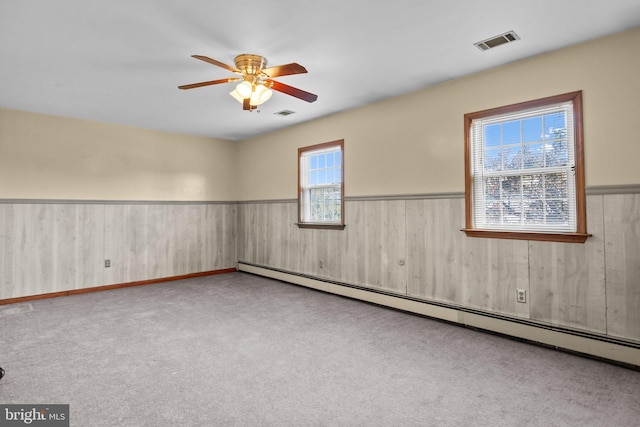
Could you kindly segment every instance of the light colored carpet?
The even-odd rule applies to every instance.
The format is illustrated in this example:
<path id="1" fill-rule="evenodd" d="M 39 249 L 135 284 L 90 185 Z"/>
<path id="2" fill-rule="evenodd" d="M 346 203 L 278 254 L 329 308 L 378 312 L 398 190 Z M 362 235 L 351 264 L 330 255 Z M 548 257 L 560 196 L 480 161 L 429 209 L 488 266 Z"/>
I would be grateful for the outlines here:
<path id="1" fill-rule="evenodd" d="M 5 306 L 0 306 L 0 364 L 7 371 L 0 383 L 0 403 L 70 403 L 71 426 L 549 426 L 637 426 L 640 422 L 640 372 L 392 310 L 243 273 L 228 274 Z"/>

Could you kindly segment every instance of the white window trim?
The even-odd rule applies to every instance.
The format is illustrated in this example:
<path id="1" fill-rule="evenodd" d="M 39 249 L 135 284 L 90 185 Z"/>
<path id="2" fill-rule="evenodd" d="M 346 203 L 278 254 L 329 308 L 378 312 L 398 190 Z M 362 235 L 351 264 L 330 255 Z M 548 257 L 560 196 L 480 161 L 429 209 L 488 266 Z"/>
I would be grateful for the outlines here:
<path id="1" fill-rule="evenodd" d="M 573 106 L 573 102 L 566 102 L 543 108 L 536 108 L 521 112 L 510 114 L 504 114 L 473 120 L 471 124 L 471 148 L 472 156 L 471 173 L 474 184 L 474 227 L 479 228 L 506 231 L 558 232 L 563 233 L 576 231 L 575 184 L 575 158 L 574 153 Z M 511 170 L 488 171 L 484 169 L 485 161 L 484 126 L 545 115 L 560 112 L 565 114 L 567 119 L 567 135 L 564 139 L 568 140 L 568 165 L 548 167 L 511 169 Z M 546 223 L 536 224 L 493 224 L 486 219 L 486 206 L 488 202 L 485 198 L 484 178 L 509 176 L 550 175 L 555 173 L 562 173 L 567 175 L 567 198 L 569 202 L 569 216 L 567 224 L 550 224 Z M 541 143 L 548 143 L 548 140 L 542 140 Z"/>

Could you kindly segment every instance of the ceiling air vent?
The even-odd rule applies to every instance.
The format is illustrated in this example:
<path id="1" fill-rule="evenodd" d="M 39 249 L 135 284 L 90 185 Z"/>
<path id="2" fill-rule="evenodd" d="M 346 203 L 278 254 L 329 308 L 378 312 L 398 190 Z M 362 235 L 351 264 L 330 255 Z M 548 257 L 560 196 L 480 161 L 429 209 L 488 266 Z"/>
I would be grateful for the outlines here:
<path id="1" fill-rule="evenodd" d="M 521 39 L 514 31 L 510 31 L 479 42 L 474 43 L 474 45 L 483 51 L 499 46 L 503 44 L 509 43 Z"/>
<path id="2" fill-rule="evenodd" d="M 275 115 L 286 116 L 291 115 L 289 114 L 293 114 L 296 112 L 289 110 L 284 110 L 274 113 Z"/>

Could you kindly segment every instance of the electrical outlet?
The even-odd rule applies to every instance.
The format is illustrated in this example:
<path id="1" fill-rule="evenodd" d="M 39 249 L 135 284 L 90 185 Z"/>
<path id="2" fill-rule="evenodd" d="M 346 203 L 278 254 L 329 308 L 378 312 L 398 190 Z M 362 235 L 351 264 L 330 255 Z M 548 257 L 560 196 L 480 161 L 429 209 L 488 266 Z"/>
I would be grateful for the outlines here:
<path id="1" fill-rule="evenodd" d="M 111 261 L 108 259 L 106 259 L 104 263 L 105 264 L 105 268 L 110 268 L 111 266 Z"/>
<path id="2" fill-rule="evenodd" d="M 519 303 L 526 303 L 526 290 L 522 289 L 517 289 L 516 292 L 516 301 Z"/>
<path id="3" fill-rule="evenodd" d="M 319 268 L 324 268 L 324 261 L 323 259 L 319 259 Z"/>

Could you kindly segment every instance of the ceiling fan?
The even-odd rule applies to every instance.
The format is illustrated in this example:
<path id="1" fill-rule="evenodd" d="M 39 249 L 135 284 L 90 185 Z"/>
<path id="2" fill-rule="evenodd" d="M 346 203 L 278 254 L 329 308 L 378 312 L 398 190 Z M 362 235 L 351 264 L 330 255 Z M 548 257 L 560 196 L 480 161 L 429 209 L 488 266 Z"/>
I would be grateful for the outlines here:
<path id="1" fill-rule="evenodd" d="M 242 54 L 235 57 L 235 67 L 226 64 L 205 56 L 197 55 L 192 55 L 192 57 L 225 69 L 240 75 L 240 77 L 222 79 L 203 82 L 179 86 L 179 89 L 189 89 L 231 82 L 240 82 L 230 94 L 237 100 L 243 104 L 243 110 L 252 111 L 271 97 L 272 89 L 308 102 L 313 102 L 317 100 L 317 95 L 293 87 L 271 79 L 280 76 L 308 73 L 304 67 L 296 63 L 291 63 L 267 68 L 267 59 L 261 56 L 252 54 Z"/>

